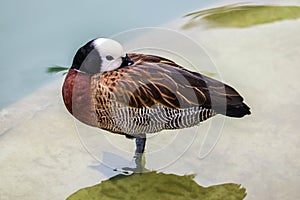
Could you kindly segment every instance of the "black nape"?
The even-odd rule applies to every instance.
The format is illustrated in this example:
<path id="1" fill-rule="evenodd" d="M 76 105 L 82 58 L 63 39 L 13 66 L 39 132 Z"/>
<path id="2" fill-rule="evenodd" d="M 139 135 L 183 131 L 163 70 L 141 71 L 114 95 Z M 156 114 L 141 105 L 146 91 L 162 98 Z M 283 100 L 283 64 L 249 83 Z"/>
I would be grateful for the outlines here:
<path id="1" fill-rule="evenodd" d="M 98 73 L 100 72 L 100 68 L 102 61 L 100 56 L 96 49 L 94 47 L 93 43 L 95 39 L 93 39 L 80 48 L 78 50 L 75 55 L 73 59 L 73 63 L 72 64 L 71 69 L 75 69 L 89 74 L 93 74 Z"/>

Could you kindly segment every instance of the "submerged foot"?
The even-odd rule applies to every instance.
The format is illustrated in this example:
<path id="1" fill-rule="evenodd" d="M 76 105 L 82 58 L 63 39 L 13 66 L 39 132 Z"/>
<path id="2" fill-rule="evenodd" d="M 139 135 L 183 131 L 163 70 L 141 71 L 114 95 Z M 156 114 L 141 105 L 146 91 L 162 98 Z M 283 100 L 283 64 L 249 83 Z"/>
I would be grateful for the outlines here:
<path id="1" fill-rule="evenodd" d="M 141 135 L 137 136 L 135 141 L 136 145 L 136 149 L 134 159 L 136 166 L 135 168 L 123 168 L 123 170 L 133 171 L 131 172 L 136 173 L 142 173 L 148 171 L 150 171 L 145 168 L 145 155 L 144 155 L 146 140 L 146 135 L 142 134 L 144 135 Z"/>

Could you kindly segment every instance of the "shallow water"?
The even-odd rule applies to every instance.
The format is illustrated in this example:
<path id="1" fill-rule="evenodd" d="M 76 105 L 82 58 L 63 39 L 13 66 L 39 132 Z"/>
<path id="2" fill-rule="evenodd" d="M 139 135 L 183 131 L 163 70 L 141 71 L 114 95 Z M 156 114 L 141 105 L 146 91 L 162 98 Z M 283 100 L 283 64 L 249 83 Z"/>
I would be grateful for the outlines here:
<path id="1" fill-rule="evenodd" d="M 174 19 L 180 17 L 189 12 L 206 4 L 206 2 L 189 0 L 182 3 L 175 3 L 171 0 L 167 0 L 162 2 L 157 0 L 141 2 L 136 0 L 120 1 L 115 1 L 91 0 L 85 3 L 78 1 L 61 1 L 55 0 L 42 2 L 31 0 L 25 2 L 21 1 L 14 0 L 1 2 L 0 13 L 1 34 L 0 41 L 0 52 L 1 56 L 0 65 L 1 72 L 0 77 L 1 84 L 0 85 L 1 96 L 0 101 L 0 109 L 5 107 L 32 92 L 54 78 L 45 73 L 46 69 L 56 64 L 66 66 L 70 65 L 75 52 L 80 45 L 93 38 L 100 37 L 109 37 L 122 31 L 134 28 L 152 26 L 158 26 Z M 173 9 L 168 9 L 171 3 Z M 152 7 L 155 11 L 147 9 Z"/>

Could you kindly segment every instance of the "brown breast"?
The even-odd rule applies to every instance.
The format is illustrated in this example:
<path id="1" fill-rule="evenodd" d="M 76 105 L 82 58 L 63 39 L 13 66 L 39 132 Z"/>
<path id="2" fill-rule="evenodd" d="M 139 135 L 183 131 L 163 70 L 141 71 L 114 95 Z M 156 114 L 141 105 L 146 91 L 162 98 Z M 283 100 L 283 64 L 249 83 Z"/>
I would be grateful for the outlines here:
<path id="1" fill-rule="evenodd" d="M 88 125 L 95 126 L 96 126 L 95 110 L 94 109 L 91 102 L 91 98 L 90 75 L 78 72 L 78 71 L 71 69 L 70 69 L 65 79 L 62 90 L 62 94 L 65 105 L 69 112 L 75 117 L 82 122 Z"/>

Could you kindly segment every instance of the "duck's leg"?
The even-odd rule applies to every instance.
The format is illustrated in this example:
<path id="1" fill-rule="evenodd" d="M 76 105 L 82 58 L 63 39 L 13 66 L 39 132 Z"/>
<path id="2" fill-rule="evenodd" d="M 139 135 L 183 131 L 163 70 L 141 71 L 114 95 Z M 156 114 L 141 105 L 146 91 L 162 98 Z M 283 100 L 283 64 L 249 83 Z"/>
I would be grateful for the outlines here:
<path id="1" fill-rule="evenodd" d="M 143 154 L 144 152 L 146 141 L 146 135 L 144 134 L 142 135 L 140 135 L 136 137 L 136 152 L 134 153 L 139 154 Z"/>
<path id="2" fill-rule="evenodd" d="M 145 146 L 146 142 L 146 134 L 141 134 L 135 137 L 136 149 L 134 158 L 136 166 L 135 168 L 126 167 L 122 168 L 122 170 L 127 171 L 131 171 L 134 173 L 142 173 L 148 171 L 145 167 L 146 161 L 144 155 Z M 132 138 L 131 136 L 128 137 Z"/>
<path id="3" fill-rule="evenodd" d="M 145 147 L 146 141 L 146 136 L 147 135 L 143 134 L 136 137 L 136 145 L 135 158 L 136 168 L 139 173 L 142 173 L 144 171 L 145 163 L 143 160 L 143 155 Z"/>

